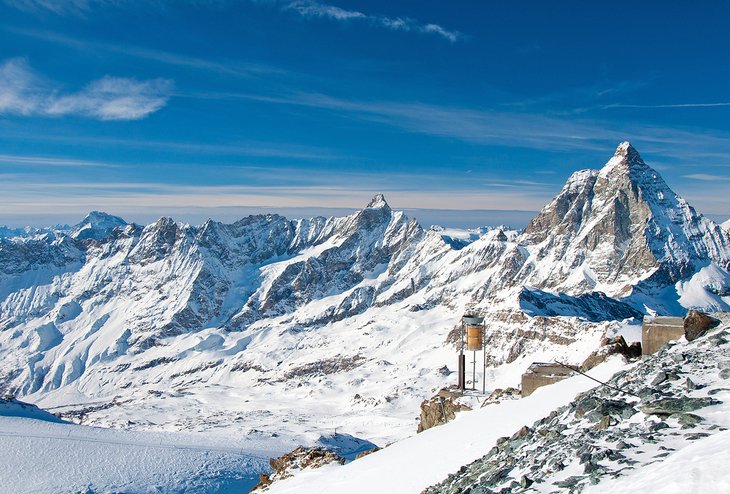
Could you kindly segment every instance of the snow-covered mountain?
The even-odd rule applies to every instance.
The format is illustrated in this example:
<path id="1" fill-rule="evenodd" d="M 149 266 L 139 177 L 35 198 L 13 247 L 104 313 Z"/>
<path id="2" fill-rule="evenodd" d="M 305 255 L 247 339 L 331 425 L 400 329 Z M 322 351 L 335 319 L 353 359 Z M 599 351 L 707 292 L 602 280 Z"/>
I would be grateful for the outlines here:
<path id="1" fill-rule="evenodd" d="M 336 428 L 381 444 L 413 433 L 419 401 L 454 378 L 442 366 L 455 363 L 453 331 L 466 309 L 487 315 L 490 386 L 514 385 L 515 376 L 534 360 L 557 358 L 579 364 L 606 332 L 623 331 L 645 313 L 674 314 L 689 308 L 730 311 L 730 235 L 675 194 L 626 142 L 601 170 L 576 171 L 553 201 L 521 232 L 498 228 L 457 236 L 439 229 L 425 230 L 377 196 L 365 208 L 346 217 L 290 220 L 277 215 L 250 216 L 230 225 L 209 221 L 200 226 L 183 225 L 167 217 L 144 227 L 96 211 L 74 227 L 19 231 L 0 237 L 0 387 L 84 423 L 172 430 L 226 428 L 247 432 L 276 431 L 311 440 Z"/>

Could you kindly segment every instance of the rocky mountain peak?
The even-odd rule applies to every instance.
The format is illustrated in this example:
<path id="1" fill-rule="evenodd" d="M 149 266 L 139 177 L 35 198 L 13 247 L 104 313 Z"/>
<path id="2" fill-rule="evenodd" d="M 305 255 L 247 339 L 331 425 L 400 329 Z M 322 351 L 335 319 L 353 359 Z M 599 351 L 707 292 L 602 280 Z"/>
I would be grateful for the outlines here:
<path id="1" fill-rule="evenodd" d="M 381 193 L 377 193 L 366 207 L 370 209 L 382 209 L 391 210 L 383 194 Z"/>
<path id="2" fill-rule="evenodd" d="M 619 157 L 629 162 L 633 162 L 638 161 L 644 163 L 640 156 L 638 152 L 632 145 L 629 141 L 624 141 L 618 145 L 614 157 Z"/>
<path id="3" fill-rule="evenodd" d="M 90 238 L 100 240 L 104 238 L 113 230 L 118 227 L 126 226 L 127 222 L 121 218 L 101 211 L 91 211 L 81 222 L 74 226 L 72 236 L 78 239 L 83 239 Z"/>
<path id="4" fill-rule="evenodd" d="M 657 173 L 645 163 L 636 149 L 627 141 L 623 141 L 617 148 L 613 156 L 599 172 L 600 178 L 617 178 L 623 176 L 627 176 L 631 181 L 638 182 L 645 182 L 644 177 L 648 175 L 652 182 L 659 177 Z"/>

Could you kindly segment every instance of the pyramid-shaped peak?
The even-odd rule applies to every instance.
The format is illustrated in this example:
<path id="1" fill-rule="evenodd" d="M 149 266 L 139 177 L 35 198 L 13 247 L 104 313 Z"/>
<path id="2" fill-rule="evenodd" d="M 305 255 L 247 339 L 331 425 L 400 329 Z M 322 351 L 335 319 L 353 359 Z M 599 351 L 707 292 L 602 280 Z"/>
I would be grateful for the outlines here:
<path id="1" fill-rule="evenodd" d="M 381 193 L 377 193 L 366 207 L 368 208 L 381 209 L 390 209 L 388 204 L 383 194 Z"/>
<path id="2" fill-rule="evenodd" d="M 634 162 L 643 162 L 638 152 L 632 145 L 629 141 L 625 141 L 620 143 L 615 152 L 614 157 L 621 158 L 625 160 L 629 163 Z"/>
<path id="3" fill-rule="evenodd" d="M 617 173 L 621 175 L 627 174 L 634 178 L 643 174 L 643 172 L 651 170 L 642 159 L 637 150 L 633 147 L 629 141 L 625 141 L 619 144 L 613 156 L 600 171 L 600 176 L 604 178 Z"/>

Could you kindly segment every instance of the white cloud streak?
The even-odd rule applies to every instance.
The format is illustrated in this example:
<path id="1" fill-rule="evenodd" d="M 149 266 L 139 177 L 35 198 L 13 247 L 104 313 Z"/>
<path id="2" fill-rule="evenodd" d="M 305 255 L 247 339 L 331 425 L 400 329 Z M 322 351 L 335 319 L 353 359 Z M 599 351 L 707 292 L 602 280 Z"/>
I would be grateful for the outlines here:
<path id="1" fill-rule="evenodd" d="M 683 175 L 683 177 L 695 180 L 711 182 L 722 181 L 726 181 L 730 179 L 729 177 L 709 174 L 700 173 L 693 174 Z"/>
<path id="2" fill-rule="evenodd" d="M 333 5 L 325 4 L 311 0 L 297 0 L 284 6 L 284 10 L 292 11 L 305 18 L 319 18 L 342 22 L 360 21 L 394 31 L 412 32 L 437 35 L 453 43 L 464 37 L 459 31 L 448 30 L 437 24 L 431 23 L 423 23 L 408 17 L 390 17 L 379 15 L 366 14 L 355 10 L 347 10 Z"/>
<path id="3" fill-rule="evenodd" d="M 722 107 L 726 107 L 730 106 L 730 102 L 716 102 L 712 103 L 689 103 L 667 104 L 648 105 L 628 104 L 612 104 L 603 106 L 604 109 L 620 108 L 624 108 L 631 109 L 629 108 L 644 109 L 660 109 L 667 108 L 665 109 L 680 108 L 701 108 Z"/>
<path id="4" fill-rule="evenodd" d="M 172 81 L 165 79 L 156 79 L 145 81 L 138 81 L 134 79 L 106 76 L 90 83 L 78 92 L 64 94 L 33 71 L 25 59 L 16 59 L 5 60 L 0 66 L 0 115 L 6 114 L 55 117 L 73 115 L 102 120 L 139 120 L 157 111 L 166 105 L 172 90 Z"/>
<path id="5" fill-rule="evenodd" d="M 68 158 L 32 156 L 0 154 L 0 163 L 34 166 L 67 167 L 83 167 L 106 168 L 113 168 L 119 166 L 114 164 L 95 161 L 83 160 Z"/>
<path id="6" fill-rule="evenodd" d="M 730 152 L 730 135 L 640 124 L 618 124 L 599 120 L 521 112 L 512 112 L 487 109 L 483 110 L 418 102 L 386 101 L 363 101 L 338 98 L 326 94 L 301 92 L 282 96 L 234 95 L 259 101 L 324 109 L 348 116 L 392 126 L 413 133 L 436 136 L 481 145 L 518 147 L 551 151 L 591 150 L 602 151 L 624 140 L 632 140 L 643 154 L 683 160 L 726 160 Z"/>
<path id="7" fill-rule="evenodd" d="M 111 53 L 115 53 L 135 58 L 153 61 L 171 66 L 216 73 L 227 76 L 246 78 L 264 75 L 281 74 L 286 73 L 283 69 L 267 65 L 238 60 L 224 61 L 219 62 L 208 58 L 200 58 L 162 50 L 151 49 L 127 44 L 115 44 L 81 39 L 43 30 L 14 28 L 10 27 L 5 29 L 15 34 L 59 44 L 83 51 L 96 50 Z"/>
<path id="8" fill-rule="evenodd" d="M 88 10 L 91 2 L 88 0 L 3 0 L 3 3 L 17 9 L 32 12 L 46 10 L 60 15 L 69 14 L 79 14 Z"/>

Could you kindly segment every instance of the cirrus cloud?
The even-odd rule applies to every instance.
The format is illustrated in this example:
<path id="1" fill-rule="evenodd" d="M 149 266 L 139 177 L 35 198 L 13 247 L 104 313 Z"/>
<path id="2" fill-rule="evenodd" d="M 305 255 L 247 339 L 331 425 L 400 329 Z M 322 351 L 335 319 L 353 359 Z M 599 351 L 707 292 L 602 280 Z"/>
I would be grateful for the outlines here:
<path id="1" fill-rule="evenodd" d="M 366 14 L 360 11 L 344 9 L 333 5 L 325 4 L 312 0 L 296 0 L 285 5 L 284 10 L 295 12 L 305 18 L 322 18 L 340 22 L 363 21 L 394 31 L 412 32 L 437 35 L 453 43 L 464 37 L 460 32 L 446 29 L 437 24 L 431 23 L 424 24 L 415 19 L 407 17 L 390 17 L 379 15 Z"/>
<path id="2" fill-rule="evenodd" d="M 172 81 L 165 79 L 156 79 L 141 81 L 129 78 L 107 76 L 91 82 L 79 91 L 71 93 L 64 93 L 58 90 L 55 85 L 39 75 L 31 68 L 25 59 L 14 58 L 0 63 L 0 115 L 5 114 L 28 116 L 42 116 L 55 117 L 73 115 L 102 120 L 139 120 L 157 111 L 166 105 L 173 87 Z"/>

